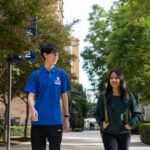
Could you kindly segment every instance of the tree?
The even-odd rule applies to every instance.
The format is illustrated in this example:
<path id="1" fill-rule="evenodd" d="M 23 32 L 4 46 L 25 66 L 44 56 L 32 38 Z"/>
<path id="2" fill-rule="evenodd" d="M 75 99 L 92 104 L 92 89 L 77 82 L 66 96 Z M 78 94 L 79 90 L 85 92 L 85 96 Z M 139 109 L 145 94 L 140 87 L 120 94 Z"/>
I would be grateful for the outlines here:
<path id="1" fill-rule="evenodd" d="M 39 14 L 38 15 L 38 33 L 41 38 L 40 45 L 43 43 L 46 43 L 50 41 L 58 46 L 60 50 L 60 56 L 61 56 L 58 62 L 58 66 L 60 66 L 69 72 L 69 74 L 71 74 L 70 70 L 71 66 L 70 62 L 73 57 L 65 50 L 66 46 L 68 46 L 71 44 L 70 31 L 72 29 L 69 29 L 68 25 L 64 25 L 58 20 L 57 20 L 53 14 L 53 10 L 52 5 L 48 5 L 47 7 L 43 8 Z"/>
<path id="2" fill-rule="evenodd" d="M 99 90 L 99 89 L 103 90 L 104 88 L 104 82 L 103 82 L 105 77 L 104 75 L 106 71 L 106 64 L 105 59 L 107 44 L 107 40 L 109 33 L 110 32 L 108 27 L 109 25 L 107 19 L 108 21 L 108 16 L 104 9 L 98 6 L 99 5 L 95 5 L 92 7 L 93 11 L 89 14 L 89 22 L 90 26 L 88 35 L 86 36 L 85 41 L 86 42 L 88 43 L 85 49 L 81 55 L 82 56 L 84 60 L 84 64 L 83 67 L 87 72 L 89 75 L 89 80 L 90 80 L 92 84 L 94 89 L 93 91 Z"/>
<path id="3" fill-rule="evenodd" d="M 141 95 L 143 100 L 150 100 L 150 93 L 148 93 L 148 89 L 150 81 L 149 74 L 150 76 L 150 67 L 149 69 L 150 63 L 150 44 L 149 40 L 150 38 L 149 34 L 150 30 L 149 17 L 149 8 L 146 3 L 143 3 L 136 0 L 130 1 L 125 0 L 114 4 L 111 10 L 107 13 L 101 8 L 97 5 L 93 5 L 93 11 L 90 15 L 89 19 L 90 25 L 90 29 L 86 39 L 90 46 L 86 47 L 82 55 L 85 61 L 83 68 L 88 72 L 90 80 L 96 85 L 96 89 L 103 91 L 106 81 L 107 71 L 113 68 L 117 68 L 121 69 L 124 73 L 128 83 L 130 89 L 133 93 L 137 93 Z M 141 8 L 139 4 L 139 3 L 141 3 Z"/>
<path id="4" fill-rule="evenodd" d="M 79 128 L 83 129 L 84 125 L 84 118 L 86 118 L 88 110 L 88 104 L 85 91 L 84 90 L 81 84 L 77 84 L 73 83 L 72 86 L 72 90 L 70 95 L 69 100 L 70 116 L 71 114 L 70 119 L 70 125 L 72 129 Z"/>
<path id="5" fill-rule="evenodd" d="M 3 55 L 1 55 L 1 60 L 5 59 L 6 58 L 8 54 L 19 53 L 20 53 L 29 49 L 33 48 L 33 44 L 31 39 L 29 39 L 27 35 L 27 31 L 30 26 L 31 20 L 32 15 L 34 15 L 39 11 L 42 0 L 36 1 L 38 2 L 26 0 L 25 2 L 21 0 L 15 1 L 5 0 L 1 0 L 0 5 L 0 29 L 1 33 L 0 38 L 0 48 L 3 52 Z"/>
<path id="6" fill-rule="evenodd" d="M 43 9 L 52 8 L 51 5 L 57 1 L 51 0 L 42 0 L 34 1 L 26 0 L 25 2 L 21 0 L 16 1 L 2 0 L 0 3 L 0 32 L 1 30 L 0 39 L 0 48 L 3 55 L 0 56 L 0 71 L 1 69 L 0 75 L 1 79 L 0 86 L 0 102 L 4 103 L 5 109 L 5 119 L 6 121 L 7 103 L 7 91 L 8 87 L 7 80 L 8 71 L 7 64 L 7 58 L 9 54 L 14 54 L 14 53 L 19 55 L 28 50 L 34 49 L 37 53 L 37 57 L 34 62 L 30 62 L 14 63 L 13 66 L 13 80 L 12 98 L 18 96 L 22 98 L 27 106 L 26 96 L 24 92 L 24 86 L 27 78 L 33 69 L 37 69 L 42 63 L 39 50 L 41 43 L 45 43 L 49 41 L 54 42 L 61 49 L 60 54 L 61 52 L 61 57 L 59 61 L 59 65 L 66 69 L 71 75 L 69 66 L 71 59 L 71 55 L 64 50 L 65 46 L 69 46 L 69 36 L 70 38 L 69 28 L 56 20 L 54 16 L 46 14 L 48 12 L 43 13 Z M 34 37 L 29 36 L 27 31 L 31 26 L 31 18 L 36 15 L 38 19 L 38 35 Z M 50 17 L 42 17 L 42 12 L 45 16 L 47 15 Z M 6 134 L 6 122 L 4 123 L 5 129 Z M 4 136 L 2 140 L 6 140 L 6 136 Z M 28 111 L 27 114 L 28 116 Z"/>
<path id="7" fill-rule="evenodd" d="M 150 29 L 150 25 L 148 22 L 149 18 L 147 17 L 148 15 L 146 11 L 142 8 L 143 9 L 140 9 L 138 4 L 139 2 L 135 0 L 131 2 L 127 2 L 123 5 L 117 4 L 117 10 L 119 11 L 115 11 L 112 9 L 109 16 L 112 23 L 112 31 L 108 38 L 108 47 L 107 51 L 108 55 L 106 61 L 108 65 L 108 69 L 114 67 L 119 68 L 124 71 L 124 73 L 128 82 L 129 88 L 132 92 L 137 93 L 141 95 L 143 100 L 148 100 L 150 99 L 150 95 L 147 91 L 148 84 L 150 83 L 150 78 L 147 77 L 150 75 L 150 68 L 147 66 L 150 66 L 150 60 L 149 62 L 150 54 L 150 45 L 149 41 L 150 37 L 149 35 Z M 139 11 L 135 12 L 134 9 L 139 9 Z M 140 12 L 144 10 L 143 15 Z M 146 6 L 146 4 L 144 8 L 148 8 Z"/>

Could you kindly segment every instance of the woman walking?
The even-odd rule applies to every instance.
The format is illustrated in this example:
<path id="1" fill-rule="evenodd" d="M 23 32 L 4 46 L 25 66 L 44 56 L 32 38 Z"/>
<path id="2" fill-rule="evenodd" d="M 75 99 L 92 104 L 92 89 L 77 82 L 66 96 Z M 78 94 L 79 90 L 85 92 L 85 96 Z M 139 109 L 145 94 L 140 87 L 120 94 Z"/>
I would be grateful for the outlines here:
<path id="1" fill-rule="evenodd" d="M 109 75 L 107 83 L 106 91 L 101 94 L 97 103 L 96 109 L 94 115 L 100 127 L 102 134 L 102 138 L 105 150 L 128 150 L 129 148 L 131 136 L 131 129 L 135 127 L 138 123 L 141 117 L 141 113 L 137 102 L 135 98 L 132 93 L 129 92 L 126 85 L 123 74 L 118 70 L 112 70 Z"/>

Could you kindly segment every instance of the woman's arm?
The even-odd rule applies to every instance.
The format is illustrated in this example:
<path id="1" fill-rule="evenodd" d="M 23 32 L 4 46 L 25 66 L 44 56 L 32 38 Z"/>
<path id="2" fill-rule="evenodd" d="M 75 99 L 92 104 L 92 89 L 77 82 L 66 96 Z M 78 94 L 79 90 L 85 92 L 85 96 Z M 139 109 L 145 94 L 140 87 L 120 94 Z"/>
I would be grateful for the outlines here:
<path id="1" fill-rule="evenodd" d="M 104 103 L 103 94 L 101 94 L 97 102 L 95 111 L 93 115 L 95 118 L 98 124 L 102 129 L 103 127 L 103 122 L 105 121 L 104 112 Z"/>
<path id="2" fill-rule="evenodd" d="M 131 99 L 130 106 L 131 115 L 132 117 L 130 121 L 129 119 L 129 124 L 131 128 L 133 128 L 138 124 L 141 119 L 141 111 L 139 105 L 137 101 L 133 95 L 134 94 L 130 94 Z"/>

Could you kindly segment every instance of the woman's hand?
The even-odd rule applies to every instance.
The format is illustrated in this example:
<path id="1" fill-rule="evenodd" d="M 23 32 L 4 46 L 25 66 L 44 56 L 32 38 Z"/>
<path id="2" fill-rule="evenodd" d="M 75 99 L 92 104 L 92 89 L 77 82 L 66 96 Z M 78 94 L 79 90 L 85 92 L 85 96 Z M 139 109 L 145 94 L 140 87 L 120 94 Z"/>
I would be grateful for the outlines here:
<path id="1" fill-rule="evenodd" d="M 109 122 L 105 122 L 104 120 L 103 125 L 103 129 L 104 129 L 108 128 L 109 124 Z"/>
<path id="2" fill-rule="evenodd" d="M 129 124 L 125 124 L 125 128 L 128 130 L 131 130 L 132 129 L 130 125 Z"/>

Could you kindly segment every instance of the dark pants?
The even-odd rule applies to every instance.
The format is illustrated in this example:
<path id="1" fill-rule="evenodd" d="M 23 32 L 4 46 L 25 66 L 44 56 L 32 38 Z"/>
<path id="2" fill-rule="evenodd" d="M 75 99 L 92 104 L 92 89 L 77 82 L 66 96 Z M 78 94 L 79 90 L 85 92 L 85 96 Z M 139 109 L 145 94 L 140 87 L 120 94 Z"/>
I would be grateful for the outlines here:
<path id="1" fill-rule="evenodd" d="M 103 141 L 105 150 L 128 150 L 129 148 L 130 143 L 131 135 L 130 133 L 123 134 L 121 135 L 112 135 L 107 133 L 103 133 Z"/>
<path id="2" fill-rule="evenodd" d="M 62 138 L 62 125 L 46 126 L 42 126 L 32 125 L 31 130 L 31 138 L 32 150 L 46 150 L 46 139 L 48 139 L 49 145 L 49 150 L 60 150 Z"/>

